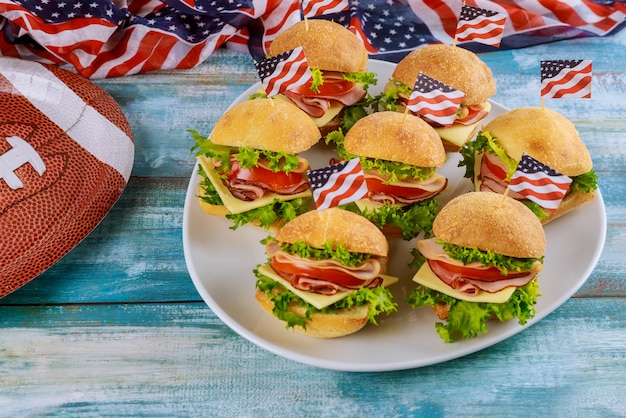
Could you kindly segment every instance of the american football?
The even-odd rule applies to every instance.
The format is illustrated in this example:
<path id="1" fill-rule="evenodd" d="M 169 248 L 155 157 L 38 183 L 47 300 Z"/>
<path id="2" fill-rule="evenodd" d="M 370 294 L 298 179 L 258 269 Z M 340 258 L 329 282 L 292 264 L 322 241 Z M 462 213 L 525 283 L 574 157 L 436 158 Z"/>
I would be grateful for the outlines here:
<path id="1" fill-rule="evenodd" d="M 81 76 L 55 66 L 36 63 L 13 58 L 0 58 L 0 297 L 5 296 L 27 283 L 51 266 L 73 248 L 95 228 L 119 198 L 130 177 L 134 156 L 134 144 L 130 125 L 115 100 L 102 89 Z"/>

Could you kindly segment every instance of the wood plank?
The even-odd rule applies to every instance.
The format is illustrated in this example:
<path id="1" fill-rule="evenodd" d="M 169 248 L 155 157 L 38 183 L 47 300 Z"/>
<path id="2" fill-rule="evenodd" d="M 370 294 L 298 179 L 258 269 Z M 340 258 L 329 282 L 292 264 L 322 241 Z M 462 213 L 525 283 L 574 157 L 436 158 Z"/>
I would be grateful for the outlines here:
<path id="1" fill-rule="evenodd" d="M 477 353 L 442 364 L 394 373 L 361 373 L 331 372 L 287 360 L 265 351 L 235 334 L 201 304 L 66 305 L 62 306 L 0 307 L 0 325 L 4 331 L 0 346 L 0 402 L 4 415 L 115 415 L 128 410 L 137 415 L 165 416 L 202 415 L 211 410 L 211 416 L 272 416 L 288 407 L 289 416 L 365 416 L 402 415 L 469 416 L 477 415 L 508 416 L 512 413 L 536 416 L 623 416 L 626 412 L 623 396 L 626 391 L 626 316 L 621 314 L 626 308 L 626 300 L 611 298 L 572 299 L 548 317 L 514 337 Z"/>

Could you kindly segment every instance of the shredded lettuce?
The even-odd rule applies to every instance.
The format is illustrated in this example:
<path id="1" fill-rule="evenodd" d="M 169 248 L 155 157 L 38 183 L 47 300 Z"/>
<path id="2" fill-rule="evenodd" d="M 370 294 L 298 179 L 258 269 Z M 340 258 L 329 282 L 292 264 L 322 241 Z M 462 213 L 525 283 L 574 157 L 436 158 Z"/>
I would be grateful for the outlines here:
<path id="1" fill-rule="evenodd" d="M 536 315 L 535 305 L 540 294 L 536 277 L 525 286 L 518 288 L 507 302 L 499 304 L 495 303 L 472 302 L 460 300 L 420 285 L 415 288 L 407 299 L 408 303 L 415 308 L 426 306 L 433 307 L 439 304 L 446 304 L 450 306 L 447 321 L 436 323 L 436 332 L 448 344 L 459 340 L 473 338 L 488 332 L 487 324 L 490 319 L 496 319 L 502 322 L 517 318 L 519 324 L 524 325 Z"/>
<path id="2" fill-rule="evenodd" d="M 274 304 L 273 314 L 279 319 L 286 322 L 286 328 L 291 328 L 295 326 L 300 326 L 306 329 L 306 320 L 311 318 L 312 314 L 317 312 L 325 314 L 333 314 L 342 309 L 349 309 L 369 304 L 368 321 L 377 326 L 376 316 L 383 313 L 388 314 L 397 310 L 397 304 L 393 300 L 393 296 L 387 288 L 381 287 L 377 287 L 370 289 L 361 289 L 351 292 L 344 298 L 339 301 L 320 310 L 315 307 L 288 290 L 278 282 L 260 273 L 258 267 L 254 269 L 254 273 L 257 278 L 256 287 L 267 294 Z M 302 305 L 305 309 L 305 317 L 300 317 L 289 311 L 289 307 L 291 303 L 297 303 Z"/>

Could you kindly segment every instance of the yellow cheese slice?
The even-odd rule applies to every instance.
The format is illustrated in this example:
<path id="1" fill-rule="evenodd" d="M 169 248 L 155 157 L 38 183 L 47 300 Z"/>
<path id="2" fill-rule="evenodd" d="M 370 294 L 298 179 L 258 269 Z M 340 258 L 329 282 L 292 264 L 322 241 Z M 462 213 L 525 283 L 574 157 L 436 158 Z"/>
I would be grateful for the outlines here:
<path id="1" fill-rule="evenodd" d="M 339 292 L 333 295 L 323 295 L 315 293 L 303 291 L 295 288 L 290 284 L 290 282 L 284 279 L 275 272 L 268 264 L 259 267 L 258 272 L 278 282 L 283 286 L 298 296 L 318 309 L 322 309 L 337 302 L 347 296 L 350 292 Z M 383 286 L 386 287 L 398 282 L 398 278 L 392 276 L 382 275 L 383 279 Z"/>
<path id="2" fill-rule="evenodd" d="M 300 193 L 286 196 L 270 192 L 266 193 L 263 197 L 249 202 L 243 201 L 234 197 L 220 179 L 214 170 L 214 166 L 212 162 L 209 158 L 200 155 L 197 159 L 209 178 L 213 184 L 223 203 L 230 213 L 235 214 L 244 212 L 270 204 L 274 199 L 278 199 L 282 201 L 287 201 L 299 198 L 304 198 L 312 196 L 312 192 L 308 189 Z"/>
<path id="3" fill-rule="evenodd" d="M 482 121 L 482 120 L 470 125 L 463 125 L 459 124 L 449 127 L 445 127 L 435 128 L 435 130 L 441 138 L 460 147 L 464 145 L 474 131 Z M 488 102 L 485 102 L 483 106 L 484 110 L 490 111 L 492 105 Z"/>
<path id="4" fill-rule="evenodd" d="M 480 176 L 482 164 L 482 160 L 485 154 L 481 152 L 476 154 L 474 166 L 474 183 L 475 191 L 480 191 L 482 180 L 480 180 Z"/>
<path id="5" fill-rule="evenodd" d="M 458 291 L 448 286 L 435 275 L 430 268 L 427 262 L 425 262 L 415 275 L 412 280 L 417 283 L 460 300 L 475 302 L 500 303 L 505 303 L 510 298 L 517 288 L 515 287 L 509 287 L 495 293 L 490 293 L 481 291 L 477 294 L 473 296 Z"/>
<path id="6" fill-rule="evenodd" d="M 371 211 L 378 209 L 383 206 L 383 203 L 372 201 L 368 199 L 361 199 L 354 202 L 357 206 L 362 212 L 366 209 L 367 209 Z M 398 203 L 394 205 L 400 207 L 406 206 L 407 205 L 402 203 Z"/>

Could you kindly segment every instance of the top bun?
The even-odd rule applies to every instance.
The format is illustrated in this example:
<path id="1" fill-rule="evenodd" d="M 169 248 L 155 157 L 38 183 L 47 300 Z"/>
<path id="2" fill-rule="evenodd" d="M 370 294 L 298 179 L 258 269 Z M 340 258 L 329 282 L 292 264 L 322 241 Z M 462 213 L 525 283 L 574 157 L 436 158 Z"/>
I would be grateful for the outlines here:
<path id="1" fill-rule="evenodd" d="M 436 237 L 446 242 L 466 247 L 475 247 L 481 250 L 518 258 L 539 258 L 544 255 L 546 244 L 545 234 L 541 223 L 533 212 L 520 202 L 507 196 L 490 192 L 470 192 L 458 196 L 443 207 L 433 222 L 433 232 Z"/>
<path id="2" fill-rule="evenodd" d="M 389 248 L 387 240 L 381 231 L 373 223 L 361 216 L 349 211 L 337 208 L 309 211 L 295 218 L 283 226 L 276 235 L 276 240 L 288 243 L 302 241 L 315 248 L 323 248 L 325 243 L 329 241 L 333 243 L 346 245 L 349 252 L 372 254 L 383 257 L 387 257 Z"/>
<path id="3" fill-rule="evenodd" d="M 412 51 L 398 63 L 392 75 L 393 78 L 402 82 L 412 89 L 420 72 L 452 87 L 464 93 L 462 104 L 467 105 L 481 104 L 496 93 L 496 85 L 490 69 L 476 54 L 460 47 L 442 44 L 431 44 Z"/>
<path id="4" fill-rule="evenodd" d="M 484 126 L 482 130 L 489 133 L 504 149 L 511 158 L 519 162 L 524 152 L 553 169 L 567 176 L 575 176 L 583 174 L 592 169 L 592 160 L 586 147 L 579 137 L 577 130 L 571 122 L 558 112 L 546 108 L 530 107 L 522 107 L 503 113 Z"/>
<path id="5" fill-rule="evenodd" d="M 313 19 L 299 22 L 280 33 L 269 46 L 269 55 L 274 56 L 293 49 L 299 46 L 303 47 L 306 58 L 310 67 L 328 71 L 351 72 L 365 71 L 368 61 L 368 54 L 361 40 L 343 26 L 337 23 L 321 19 Z"/>
<path id="6" fill-rule="evenodd" d="M 445 163 L 446 155 L 442 142 L 435 130 L 427 123 L 417 116 L 390 111 L 383 111 L 370 114 L 358 120 L 348 132 L 345 137 L 344 146 L 347 152 L 353 154 L 370 158 L 378 158 L 390 161 L 399 162 L 420 167 L 440 167 Z"/>
<path id="7" fill-rule="evenodd" d="M 232 146 L 240 146 L 276 152 L 283 152 L 293 154 L 306 151 L 319 141 L 321 137 L 320 131 L 308 115 L 290 102 L 268 98 L 248 100 L 229 108 L 217 122 L 209 138 L 214 144 Z"/>

